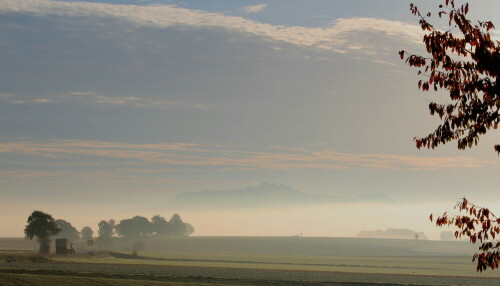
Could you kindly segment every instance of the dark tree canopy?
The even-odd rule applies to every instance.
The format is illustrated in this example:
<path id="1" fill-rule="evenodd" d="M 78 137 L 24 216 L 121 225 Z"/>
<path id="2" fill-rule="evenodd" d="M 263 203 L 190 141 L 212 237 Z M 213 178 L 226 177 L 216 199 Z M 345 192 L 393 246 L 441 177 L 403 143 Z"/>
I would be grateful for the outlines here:
<path id="1" fill-rule="evenodd" d="M 91 240 L 93 237 L 94 232 L 93 231 L 89 226 L 85 226 L 87 227 L 83 227 L 80 232 L 81 238 L 85 240 Z"/>
<path id="2" fill-rule="evenodd" d="M 470 148 L 478 143 L 479 137 L 491 129 L 497 129 L 500 119 L 499 115 L 500 103 L 500 43 L 492 38 L 489 31 L 495 27 L 491 21 L 480 21 L 474 22 L 468 19 L 469 5 L 465 4 L 457 7 L 454 0 L 446 0 L 439 7 L 438 18 L 446 19 L 449 29 L 443 31 L 432 25 L 429 21 L 432 13 L 422 14 L 415 5 L 411 4 L 410 9 L 413 14 L 418 17 L 421 28 L 426 33 L 423 40 L 428 55 L 415 55 L 405 51 L 400 51 L 400 59 L 406 59 L 407 64 L 419 69 L 418 74 L 424 77 L 418 84 L 418 88 L 424 91 L 444 89 L 448 94 L 450 101 L 446 104 L 431 102 L 429 108 L 431 115 L 438 115 L 442 121 L 435 131 L 422 138 L 415 138 L 417 148 L 425 147 L 433 148 L 451 141 L 456 141 L 459 149 Z M 500 145 L 495 145 L 494 149 L 500 154 Z"/>
<path id="3" fill-rule="evenodd" d="M 152 235 L 160 237 L 171 236 L 188 236 L 194 232 L 194 228 L 191 224 L 183 222 L 179 214 L 174 214 L 168 222 L 164 217 L 157 215 L 151 218 Z"/>
<path id="4" fill-rule="evenodd" d="M 174 236 L 185 236 L 186 234 L 186 225 L 182 220 L 179 214 L 175 213 L 171 218 L 169 222 L 171 227 L 171 234 Z"/>
<path id="5" fill-rule="evenodd" d="M 115 229 L 116 225 L 114 220 L 112 219 L 108 221 L 103 220 L 98 223 L 98 237 L 96 240 L 96 245 L 101 249 L 112 249 L 114 245 L 114 242 L 113 237 L 115 233 Z"/>
<path id="6" fill-rule="evenodd" d="M 103 220 L 98 223 L 98 237 L 95 241 L 96 245 L 101 249 L 112 249 L 116 241 L 123 238 L 138 241 L 143 238 L 154 237 L 184 236 L 188 236 L 194 232 L 194 227 L 188 223 L 184 223 L 179 214 L 174 214 L 168 222 L 163 216 L 155 215 L 149 221 L 146 217 L 140 216 L 136 216 L 126 219 L 122 219 L 117 225 L 114 220 L 107 221 Z M 88 226 L 82 229 L 81 234 L 82 238 L 87 239 L 91 239 L 93 232 Z M 138 251 L 141 249 L 136 249 L 134 250 Z"/>
<path id="7" fill-rule="evenodd" d="M 194 232 L 194 228 L 189 224 L 183 222 L 179 214 L 174 214 L 168 222 L 164 217 L 157 215 L 153 216 L 150 221 L 146 218 L 139 215 L 129 219 L 122 219 L 116 227 L 117 234 L 123 237 L 130 238 L 136 238 L 154 236 L 160 237 L 173 236 L 187 236 Z"/>
<path id="8" fill-rule="evenodd" d="M 130 219 L 125 219 L 121 220 L 119 224 L 116 227 L 116 231 L 118 235 L 126 237 L 136 237 L 134 238 L 140 237 L 149 236 L 152 231 L 151 224 L 147 218 L 140 216 L 136 216 Z"/>
<path id="9" fill-rule="evenodd" d="M 45 213 L 41 211 L 33 211 L 31 215 L 27 218 L 27 224 L 24 231 L 26 239 L 31 239 L 36 238 L 39 244 L 39 249 L 40 253 L 50 253 L 50 244 L 51 240 L 50 237 L 56 235 L 62 230 L 58 228 L 53 217 L 49 214 Z"/>
<path id="10" fill-rule="evenodd" d="M 114 220 L 112 219 L 108 221 L 103 220 L 98 223 L 98 233 L 99 237 L 106 238 L 110 238 L 114 236 L 115 230 L 116 225 Z"/>
<path id="11" fill-rule="evenodd" d="M 79 239 L 80 235 L 76 228 L 71 225 L 72 224 L 62 219 L 55 220 L 55 222 L 61 230 L 61 232 L 54 237 L 57 238 L 64 238 L 68 239 L 73 242 Z"/>
<path id="12" fill-rule="evenodd" d="M 165 218 L 159 215 L 156 215 L 151 218 L 152 235 L 161 237 L 168 236 L 169 236 L 171 232 L 171 227 L 169 222 L 165 220 Z"/>

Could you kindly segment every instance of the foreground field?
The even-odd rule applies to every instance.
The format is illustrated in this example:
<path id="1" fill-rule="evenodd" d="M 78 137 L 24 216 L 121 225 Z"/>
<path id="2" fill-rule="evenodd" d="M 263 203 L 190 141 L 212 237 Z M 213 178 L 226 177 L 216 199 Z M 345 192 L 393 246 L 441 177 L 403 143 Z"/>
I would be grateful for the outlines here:
<path id="1" fill-rule="evenodd" d="M 307 271 L 336 272 L 385 274 L 422 275 L 455 276 L 486 277 L 500 277 L 496 272 L 477 273 L 469 257 L 354 257 L 320 256 L 276 255 L 216 253 L 184 253 L 172 252 L 170 253 L 144 253 L 136 258 L 126 254 L 121 255 L 117 254 L 94 256 L 53 257 L 54 261 L 68 263 L 111 264 L 136 265 L 169 266 L 202 267 L 216 267 L 232 269 L 238 268 L 251 269 L 274 270 Z"/>
<path id="2" fill-rule="evenodd" d="M 134 277 L 123 277 L 123 275 L 109 275 L 109 277 L 116 277 L 114 278 L 100 278 L 95 274 L 85 276 L 77 273 L 59 273 L 55 275 L 49 272 L 42 274 L 35 274 L 27 272 L 25 273 L 0 273 L 0 285 L 4 286 L 17 285 L 45 285 L 49 286 L 54 285 L 83 286 L 106 285 L 120 285 L 129 286 L 136 285 L 140 286 L 153 285 L 169 285 L 173 286 L 194 285 L 202 286 L 207 285 L 227 285 L 229 284 L 198 283 L 194 281 L 163 282 L 146 279 L 137 279 Z"/>
<path id="3" fill-rule="evenodd" d="M 494 278 L 484 278 L 413 275 L 377 274 L 315 271 L 299 271 L 212 267 L 143 265 L 68 263 L 46 262 L 44 263 L 1 263 L 0 268 L 0 284 L 7 285 L 13 278 L 27 281 L 26 285 L 85 285 L 89 280 L 90 285 L 98 279 L 110 279 L 106 284 L 117 285 L 142 285 L 137 283 L 145 283 L 145 285 L 153 285 L 149 282 L 159 282 L 178 283 L 173 285 L 306 285 L 499 285 L 499 280 Z"/>
<path id="4" fill-rule="evenodd" d="M 65 257 L 57 256 L 48 256 L 49 260 L 28 260 L 31 256 L 23 253 L 33 253 L 33 247 L 25 241 L 13 239 L 0 241 L 0 249 L 7 253 L 0 256 L 0 285 L 18 285 L 11 281 L 25 281 L 24 285 L 93 285 L 97 284 L 116 285 L 333 285 L 500 285 L 500 273 L 493 271 L 477 273 L 470 257 L 462 254 L 470 252 L 470 245 L 463 243 L 446 243 L 427 241 L 301 238 L 212 238 L 158 239 L 145 240 L 147 251 L 143 252 L 137 257 L 127 254 L 126 241 L 121 241 L 115 248 L 122 248 L 120 252 L 104 252 L 91 255 L 83 254 Z M 346 255 L 356 249 L 364 250 L 365 257 L 356 252 L 350 256 Z M 451 255 L 455 252 L 461 255 Z"/>

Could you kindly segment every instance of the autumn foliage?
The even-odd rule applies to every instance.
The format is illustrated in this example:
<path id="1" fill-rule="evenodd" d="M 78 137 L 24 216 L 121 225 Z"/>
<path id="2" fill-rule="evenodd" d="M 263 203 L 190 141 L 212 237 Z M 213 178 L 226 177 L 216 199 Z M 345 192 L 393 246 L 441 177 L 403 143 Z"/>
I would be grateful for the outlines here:
<path id="1" fill-rule="evenodd" d="M 495 28 L 491 21 L 481 21 L 473 22 L 466 17 L 469 11 L 469 4 L 464 4 L 456 8 L 454 0 L 447 0 L 439 6 L 438 18 L 445 20 L 449 29 L 442 30 L 430 24 L 431 13 L 421 14 L 416 5 L 410 4 L 411 13 L 419 18 L 420 25 L 425 34 L 423 40 L 428 56 L 415 55 L 403 50 L 399 52 L 401 59 L 405 59 L 408 65 L 419 69 L 418 74 L 424 77 L 418 83 L 418 88 L 424 91 L 435 90 L 445 90 L 449 96 L 449 102 L 445 104 L 434 102 L 429 103 L 429 108 L 431 115 L 438 115 L 442 121 L 435 131 L 423 138 L 415 138 L 417 148 L 433 148 L 451 141 L 457 141 L 459 150 L 477 145 L 479 137 L 491 129 L 497 129 L 499 121 L 500 95 L 500 81 L 498 77 L 500 72 L 500 42 L 493 39 L 488 31 Z M 494 149 L 500 154 L 500 145 L 495 145 Z"/>
<path id="2" fill-rule="evenodd" d="M 482 272 L 488 268 L 495 269 L 499 268 L 500 262 L 500 241 L 494 241 L 500 232 L 500 220 L 487 208 L 477 206 L 467 201 L 464 197 L 455 205 L 455 209 L 461 212 L 457 215 L 452 215 L 446 212 L 435 220 L 436 226 L 455 226 L 457 229 L 454 234 L 456 238 L 468 237 L 471 243 L 480 243 L 479 249 L 481 253 L 476 253 L 473 257 L 473 261 L 477 261 L 477 271 Z M 433 216 L 431 215 L 429 220 L 433 221 Z"/>
<path id="3" fill-rule="evenodd" d="M 431 115 L 439 115 L 441 122 L 434 132 L 422 138 L 415 138 L 417 148 L 433 148 L 451 141 L 457 141 L 459 149 L 470 148 L 478 143 L 479 137 L 491 129 L 497 129 L 500 119 L 499 113 L 500 105 L 500 42 L 493 39 L 489 32 L 495 27 L 491 21 L 481 21 L 473 22 L 467 18 L 469 4 L 456 6 L 454 0 L 445 0 L 443 4 L 439 5 L 438 18 L 445 21 L 446 29 L 440 29 L 430 23 L 431 13 L 422 14 L 414 4 L 410 5 L 411 13 L 419 18 L 419 24 L 425 33 L 423 40 L 428 55 L 424 56 L 412 54 L 403 50 L 398 53 L 409 66 L 418 68 L 418 74 L 424 77 L 418 83 L 418 88 L 425 92 L 443 90 L 449 95 L 449 102 L 444 104 L 431 101 L 429 107 Z M 436 226 L 452 226 L 456 228 L 455 238 L 467 237 L 473 244 L 480 243 L 479 250 L 473 257 L 473 261 L 477 263 L 477 271 L 481 272 L 489 268 L 493 270 L 500 267 L 500 241 L 495 240 L 500 232 L 500 220 L 487 208 L 477 206 L 462 198 L 455 207 L 461 214 L 451 215 L 446 212 L 435 220 Z M 495 145 L 494 150 L 500 154 L 500 145 Z M 432 214 L 429 219 L 433 221 Z"/>

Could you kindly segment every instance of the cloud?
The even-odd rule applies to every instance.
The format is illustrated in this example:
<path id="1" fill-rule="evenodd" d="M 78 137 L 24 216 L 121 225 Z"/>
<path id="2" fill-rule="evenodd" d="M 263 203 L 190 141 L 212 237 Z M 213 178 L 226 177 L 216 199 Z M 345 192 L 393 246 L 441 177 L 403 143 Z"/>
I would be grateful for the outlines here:
<path id="1" fill-rule="evenodd" d="M 37 103 L 47 103 L 52 101 L 50 99 L 42 98 L 37 98 L 39 99 L 35 99 L 34 102 Z"/>
<path id="2" fill-rule="evenodd" d="M 341 18 L 337 19 L 327 26 L 316 28 L 297 26 L 272 25 L 251 20 L 245 18 L 182 8 L 170 5 L 139 6 L 131 5 L 118 5 L 102 3 L 74 2 L 64 2 L 44 0 L 0 0 L 0 13 L 30 13 L 43 16 L 52 15 L 59 15 L 79 17 L 100 17 L 124 20 L 136 25 L 150 26 L 165 28 L 179 25 L 200 28 L 222 28 L 245 33 L 249 33 L 269 39 L 288 43 L 303 47 L 308 47 L 337 52 L 353 51 L 344 47 L 354 46 L 364 49 L 372 50 L 378 48 L 373 42 L 373 34 L 382 33 L 401 42 L 420 44 L 422 33 L 418 26 L 401 22 L 382 19 L 368 18 L 351 18 L 347 19 Z M 360 33 L 365 33 L 367 37 L 360 37 Z"/>
<path id="3" fill-rule="evenodd" d="M 95 95 L 95 92 L 88 92 L 74 91 L 76 92 L 71 92 L 68 94 L 73 95 Z"/>
<path id="4" fill-rule="evenodd" d="M 265 9 L 268 5 L 266 4 L 260 4 L 256 5 L 248 6 L 242 8 L 241 10 L 246 13 L 256 13 L 261 11 Z"/>
<path id="5" fill-rule="evenodd" d="M 167 109 L 171 108 L 210 109 L 210 106 L 206 104 L 201 104 L 197 103 L 189 104 L 177 101 L 170 101 L 152 98 L 133 96 L 112 96 L 99 94 L 95 92 L 84 92 L 78 91 L 76 92 L 71 92 L 59 95 L 46 96 L 35 98 L 28 98 L 23 96 L 21 100 L 21 95 L 5 94 L 0 94 L 0 101 L 7 102 L 13 104 L 44 104 L 54 102 L 62 102 L 71 103 L 76 102 L 80 103 L 104 106 L 129 106 L 141 108 Z"/>
<path id="6" fill-rule="evenodd" d="M 175 105 L 179 104 L 176 102 L 161 100 L 157 100 L 143 97 L 131 96 L 109 96 L 93 93 L 95 92 L 71 92 L 69 96 L 61 95 L 59 98 L 91 104 L 103 105 L 120 106 L 129 106 L 151 108 L 166 108 Z"/>
<path id="7" fill-rule="evenodd" d="M 53 100 L 46 98 L 33 98 L 35 99 L 29 98 L 23 98 L 21 99 L 19 95 L 13 94 L 0 94 L 0 102 L 5 102 L 13 104 L 24 104 L 28 103 L 35 104 L 42 104 L 51 102 Z"/>
<path id="8" fill-rule="evenodd" d="M 382 60 L 374 59 L 376 60 L 371 60 L 371 62 L 380 64 L 392 66 L 396 66 L 396 64 L 394 64 L 394 63 Z"/>
<path id="9" fill-rule="evenodd" d="M 52 183 L 54 182 L 61 183 L 65 182 L 72 183 L 76 182 L 85 183 L 91 182 L 108 183 L 124 182 L 130 184 L 200 184 L 207 183 L 207 181 L 197 180 L 192 180 L 170 179 L 157 176 L 143 176 L 142 174 L 132 175 L 126 172 L 104 171 L 80 170 L 55 170 L 51 171 L 29 170 L 0 170 L 0 181 L 31 181 Z"/>
<path id="10" fill-rule="evenodd" d="M 339 152 L 332 149 L 313 149 L 282 147 L 274 147 L 268 148 L 263 151 L 250 151 L 240 147 L 212 145 L 205 145 L 189 143 L 157 144 L 135 144 L 98 141 L 68 140 L 50 140 L 52 141 L 36 142 L 21 141 L 0 143 L 0 153 L 14 155 L 30 155 L 34 158 L 43 158 L 57 162 L 75 162 L 83 159 L 102 160 L 109 164 L 115 164 L 120 168 L 130 167 L 135 168 L 139 165 L 147 170 L 148 166 L 190 169 L 245 170 L 265 169 L 270 170 L 289 170 L 312 169 L 324 170 L 347 169 L 363 169 L 386 170 L 404 169 L 409 170 L 432 170 L 446 168 L 479 168 L 499 164 L 498 162 L 462 157 L 426 157 L 403 155 Z"/>

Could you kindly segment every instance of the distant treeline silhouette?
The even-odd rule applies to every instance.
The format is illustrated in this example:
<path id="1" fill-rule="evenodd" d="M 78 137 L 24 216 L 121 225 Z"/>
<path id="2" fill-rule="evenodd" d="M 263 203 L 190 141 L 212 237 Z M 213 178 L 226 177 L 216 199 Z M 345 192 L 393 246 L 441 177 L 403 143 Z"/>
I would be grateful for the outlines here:
<path id="1" fill-rule="evenodd" d="M 168 221 L 163 217 L 159 215 L 155 215 L 149 220 L 145 217 L 141 216 L 137 216 L 127 219 L 123 219 L 117 224 L 113 219 L 107 220 L 101 220 L 98 224 L 98 236 L 96 240 L 96 245 L 102 249 L 107 249 L 113 247 L 114 242 L 113 238 L 116 236 L 128 239 L 138 239 L 148 237 L 179 237 L 188 236 L 194 232 L 194 229 L 192 225 L 188 223 L 184 223 L 179 214 L 174 214 Z"/>
<path id="2" fill-rule="evenodd" d="M 97 236 L 95 239 L 95 245 L 100 249 L 109 249 L 114 247 L 116 241 L 124 241 L 135 240 L 133 249 L 142 248 L 137 246 L 142 243 L 138 239 L 149 238 L 174 237 L 183 237 L 188 236 L 194 232 L 194 228 L 191 224 L 183 222 L 179 214 L 175 214 L 168 220 L 159 215 L 155 215 L 149 221 L 146 217 L 140 216 L 135 216 L 131 218 L 121 220 L 118 224 L 113 219 L 107 220 L 101 220 L 98 224 Z M 89 247 L 94 245 L 94 232 L 91 227 L 85 226 L 79 231 L 68 221 L 61 219 L 54 220 L 51 215 L 40 211 L 34 211 L 28 219 L 28 223 L 25 229 L 26 239 L 32 239 L 36 237 L 40 245 L 40 252 L 47 253 L 50 251 L 50 244 L 51 238 L 64 238 L 76 243 L 78 241 L 85 244 Z"/>

